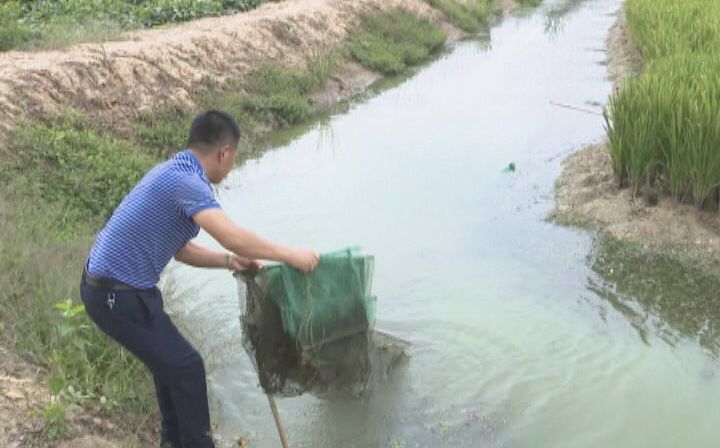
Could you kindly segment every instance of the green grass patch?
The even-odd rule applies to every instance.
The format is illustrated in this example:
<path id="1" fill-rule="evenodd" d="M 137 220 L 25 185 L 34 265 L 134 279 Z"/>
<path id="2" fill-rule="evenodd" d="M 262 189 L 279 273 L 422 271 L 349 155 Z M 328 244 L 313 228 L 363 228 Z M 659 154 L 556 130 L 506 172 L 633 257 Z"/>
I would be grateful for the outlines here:
<path id="1" fill-rule="evenodd" d="M 146 28 L 192 20 L 208 16 L 215 16 L 253 9 L 266 0 L 61 0 L 39 0 L 21 1 L 11 0 L 3 3 L 0 9 L 0 51 L 16 48 L 51 48 L 81 42 L 104 40 L 111 39 L 126 30 Z"/>
<path id="2" fill-rule="evenodd" d="M 720 27 L 720 4 L 712 0 L 629 0 L 626 5 L 628 22 L 631 32 L 647 61 L 646 72 L 631 80 L 611 98 L 605 113 L 610 151 L 615 171 L 621 182 L 629 184 L 636 194 L 640 191 L 666 191 L 681 201 L 692 201 L 700 208 L 717 209 L 720 196 L 720 82 L 720 38 L 716 32 Z"/>
<path id="3" fill-rule="evenodd" d="M 264 67 L 254 74 L 249 76 L 250 81 L 246 85 L 247 95 L 239 99 L 239 106 L 243 114 L 253 114 L 257 120 L 278 126 L 285 126 L 295 124 L 307 120 L 314 111 L 309 95 L 312 91 L 323 86 L 331 70 L 324 67 L 316 68 L 316 64 L 311 64 L 309 69 L 302 69 L 286 68 L 273 65 Z M 231 107 L 236 104 L 227 104 Z"/>
<path id="4" fill-rule="evenodd" d="M 21 20 L 23 12 L 20 3 L 16 2 L 7 2 L 0 5 L 0 51 L 6 51 L 21 45 L 29 40 L 33 37 L 33 33 L 30 27 Z"/>
<path id="5" fill-rule="evenodd" d="M 16 127 L 8 138 L 7 146 L 12 148 L 11 158 L 2 171 L 9 177 L 23 177 L 28 180 L 22 186 L 29 191 L 25 195 L 41 199 L 44 203 L 63 203 L 63 212 L 57 217 L 62 225 L 68 225 L 94 218 L 107 218 L 123 197 L 154 162 L 149 155 L 137 151 L 129 141 L 113 138 L 89 127 L 78 113 L 65 111 L 52 118 L 50 122 L 30 121 Z"/>
<path id="6" fill-rule="evenodd" d="M 418 64 L 426 60 L 443 45 L 447 37 L 439 27 L 428 20 L 406 11 L 397 9 L 386 12 L 363 16 L 361 29 L 351 34 L 349 48 L 353 58 L 366 67 L 390 75 L 402 73 L 410 66 Z"/>
<path id="7" fill-rule="evenodd" d="M 431 6 L 441 11 L 448 17 L 449 21 L 466 32 L 475 33 L 487 28 L 490 17 L 497 11 L 492 0 L 471 0 L 467 1 L 459 0 L 427 0 Z"/>

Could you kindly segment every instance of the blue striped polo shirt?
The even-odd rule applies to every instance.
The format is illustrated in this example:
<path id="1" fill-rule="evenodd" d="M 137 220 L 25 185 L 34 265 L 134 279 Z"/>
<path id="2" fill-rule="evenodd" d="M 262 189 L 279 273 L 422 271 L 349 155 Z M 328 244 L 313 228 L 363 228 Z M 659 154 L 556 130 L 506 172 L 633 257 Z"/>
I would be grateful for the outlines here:
<path id="1" fill-rule="evenodd" d="M 199 233 L 199 228 L 192 219 L 193 215 L 206 209 L 219 207 L 207 176 L 195 155 L 190 150 L 184 150 L 150 170 L 122 201 L 104 227 L 98 234 L 89 255 L 88 272 L 94 276 L 115 279 L 138 288 L 151 288 L 157 284 L 160 274 L 175 254 Z"/>

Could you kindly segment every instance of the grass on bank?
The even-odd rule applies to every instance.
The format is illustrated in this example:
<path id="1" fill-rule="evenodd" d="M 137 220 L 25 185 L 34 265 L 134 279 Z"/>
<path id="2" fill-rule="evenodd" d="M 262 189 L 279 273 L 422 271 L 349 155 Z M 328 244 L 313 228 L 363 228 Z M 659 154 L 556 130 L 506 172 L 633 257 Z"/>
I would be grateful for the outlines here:
<path id="1" fill-rule="evenodd" d="M 62 213 L 56 217 L 58 227 L 69 227 L 92 218 L 100 219 L 107 218 L 129 189 L 152 164 L 153 158 L 134 149 L 130 142 L 108 136 L 88 127 L 79 113 L 68 110 L 57 114 L 49 122 L 31 121 L 15 129 L 6 143 L 12 150 L 3 170 L 8 174 L 27 175 L 38 180 L 34 182 L 25 182 L 23 188 L 29 190 L 24 194 L 42 203 L 63 203 Z"/>
<path id="2" fill-rule="evenodd" d="M 645 72 L 629 82 L 611 98 L 605 113 L 609 145 L 614 168 L 621 184 L 628 184 L 634 192 L 665 191 L 681 201 L 691 201 L 701 208 L 717 210 L 720 198 L 720 72 L 720 3 L 713 0 L 627 0 L 626 11 L 629 28 L 647 63 Z"/>
<path id="3" fill-rule="evenodd" d="M 0 52 L 15 48 L 54 48 L 81 42 L 105 40 L 117 35 L 123 31 L 182 22 L 208 16 L 215 16 L 253 9 L 266 0 L 60 0 L 35 0 L 23 1 L 12 0 L 3 2 L 0 6 Z"/>
<path id="4" fill-rule="evenodd" d="M 364 66 L 387 75 L 392 75 L 402 73 L 410 66 L 419 64 L 429 59 L 432 54 L 442 47 L 447 36 L 439 27 L 426 19 L 401 9 L 395 9 L 383 13 L 363 15 L 361 28 L 350 35 L 349 48 L 351 56 Z"/>
<path id="5" fill-rule="evenodd" d="M 498 12 L 497 6 L 493 0 L 472 0 L 468 1 L 456 0 L 427 0 L 431 6 L 443 12 L 451 23 L 463 30 L 467 32 L 474 33 L 478 32 L 488 27 L 489 19 Z"/>

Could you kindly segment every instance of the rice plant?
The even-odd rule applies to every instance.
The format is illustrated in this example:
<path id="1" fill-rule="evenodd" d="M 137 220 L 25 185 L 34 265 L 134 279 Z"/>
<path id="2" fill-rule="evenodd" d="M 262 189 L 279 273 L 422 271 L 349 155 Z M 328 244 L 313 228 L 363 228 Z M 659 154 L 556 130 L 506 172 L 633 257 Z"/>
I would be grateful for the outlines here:
<path id="1" fill-rule="evenodd" d="M 629 26 L 632 34 L 648 63 L 646 72 L 633 79 L 612 97 L 605 111 L 606 128 L 613 165 L 621 185 L 628 184 L 636 194 L 644 185 L 661 188 L 682 201 L 691 201 L 701 208 L 715 208 L 720 182 L 720 46 L 720 3 L 710 0 L 628 0 L 626 7 Z"/>

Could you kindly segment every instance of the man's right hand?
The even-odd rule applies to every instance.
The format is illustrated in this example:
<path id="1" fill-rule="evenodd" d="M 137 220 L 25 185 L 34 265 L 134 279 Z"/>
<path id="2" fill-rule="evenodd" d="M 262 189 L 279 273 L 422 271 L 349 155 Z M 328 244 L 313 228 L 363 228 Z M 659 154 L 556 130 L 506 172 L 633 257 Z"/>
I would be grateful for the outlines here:
<path id="1" fill-rule="evenodd" d="M 315 252 L 307 250 L 295 249 L 290 252 L 288 259 L 286 260 L 287 264 L 305 273 L 312 271 L 317 265 L 319 261 L 319 255 Z"/>

